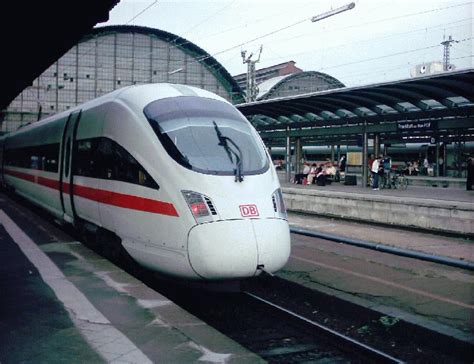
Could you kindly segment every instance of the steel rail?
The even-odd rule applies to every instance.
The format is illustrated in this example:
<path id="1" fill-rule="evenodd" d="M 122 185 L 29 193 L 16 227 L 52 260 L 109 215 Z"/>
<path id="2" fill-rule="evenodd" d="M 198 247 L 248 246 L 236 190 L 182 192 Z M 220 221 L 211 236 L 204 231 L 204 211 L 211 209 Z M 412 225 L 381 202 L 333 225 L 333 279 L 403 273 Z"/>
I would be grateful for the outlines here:
<path id="1" fill-rule="evenodd" d="M 329 337 L 338 342 L 350 346 L 354 350 L 372 359 L 378 363 L 403 363 L 405 362 L 381 351 L 364 344 L 356 340 L 342 334 L 330 328 L 320 324 L 282 307 L 245 290 L 243 293 L 278 310 L 282 311 L 293 317 L 303 321 L 308 324 L 317 329 L 319 333 Z"/>
<path id="2" fill-rule="evenodd" d="M 291 227 L 289 232 L 297 234 L 346 244 L 369 249 L 391 254 L 427 261 L 463 269 L 474 271 L 474 263 L 452 258 L 439 256 L 420 252 L 399 248 L 382 244 L 356 239 L 346 237 L 328 233 L 318 232 L 310 230 L 292 227 Z"/>

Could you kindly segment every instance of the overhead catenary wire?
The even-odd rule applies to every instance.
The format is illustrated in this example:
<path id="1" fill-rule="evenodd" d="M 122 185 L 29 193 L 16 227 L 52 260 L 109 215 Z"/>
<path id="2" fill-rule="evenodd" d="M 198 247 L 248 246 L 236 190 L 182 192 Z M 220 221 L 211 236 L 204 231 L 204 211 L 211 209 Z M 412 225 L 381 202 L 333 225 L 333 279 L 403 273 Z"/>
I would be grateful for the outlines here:
<path id="1" fill-rule="evenodd" d="M 419 32 L 424 31 L 428 29 L 434 29 L 442 27 L 446 27 L 448 25 L 456 24 L 462 22 L 468 21 L 472 21 L 473 18 L 471 17 L 447 23 L 440 24 L 429 27 L 425 27 L 405 32 L 398 33 L 394 33 L 377 37 L 362 40 L 358 41 L 352 41 L 347 43 L 343 43 L 336 46 L 324 48 L 317 52 L 326 52 L 332 50 L 339 49 L 343 49 L 350 45 L 362 44 L 366 44 L 369 42 L 375 41 L 375 42 L 400 36 Z M 292 56 L 298 56 L 306 54 L 310 54 L 314 52 L 314 50 L 307 50 L 303 52 L 293 53 Z M 266 59 L 268 61 L 282 59 L 287 58 L 287 56 L 282 56 L 282 57 Z M 463 25 L 456 25 L 458 26 L 448 27 L 445 29 L 450 29 L 462 26 Z M 289 41 L 294 38 L 288 38 L 284 41 Z M 279 41 L 273 41 L 269 44 Z"/>
<path id="2" fill-rule="evenodd" d="M 263 38 L 301 23 L 308 20 L 305 19 L 289 25 L 278 29 L 247 41 L 226 49 L 222 51 L 214 53 L 213 55 L 209 55 L 198 58 L 197 60 L 190 63 L 198 63 L 208 58 L 213 57 L 231 50 L 241 47 L 241 46 Z M 429 13 L 442 10 L 459 6 L 463 6 L 470 3 L 464 3 L 460 4 L 457 4 L 445 7 L 427 10 L 420 12 L 408 14 L 401 16 L 382 19 L 376 20 L 369 23 L 364 23 L 356 26 L 359 26 L 393 20 L 398 18 L 411 16 L 421 14 Z M 155 0 L 153 3 L 147 6 L 141 11 L 127 22 L 127 24 L 131 22 L 146 11 L 147 11 L 157 3 Z M 208 62 L 207 67 L 217 70 L 224 68 L 221 64 Z M 382 57 L 388 57 L 392 55 L 387 55 Z M 91 52 L 95 47 L 91 47 Z M 340 64 L 336 67 L 342 67 Z M 84 56 L 83 52 L 80 56 Z M 67 65 L 67 63 L 63 63 L 63 65 Z M 74 64 L 71 61 L 70 65 Z M 329 69 L 328 67 L 323 69 Z M 225 7 L 221 9 L 222 11 Z M 408 52 L 415 51 L 413 50 Z"/>
<path id="3" fill-rule="evenodd" d="M 130 19 L 126 22 L 123 24 L 128 25 L 130 24 L 130 23 L 149 10 L 155 5 L 158 3 L 158 0 L 154 0 L 153 3 L 150 4 L 143 9 L 137 14 L 135 15 Z M 89 52 L 97 48 L 93 44 L 87 51 L 82 54 L 84 56 L 88 54 L 89 54 Z"/>
<path id="4" fill-rule="evenodd" d="M 201 21 L 182 33 L 181 36 L 178 36 L 172 40 L 171 39 L 171 43 L 175 42 L 179 39 L 183 37 L 192 30 L 195 29 L 201 25 L 205 22 L 211 19 L 225 10 L 226 10 L 234 4 L 237 0 L 233 0 L 231 3 L 227 4 Z"/>
<path id="5" fill-rule="evenodd" d="M 345 30 L 354 27 L 359 27 L 367 25 L 389 21 L 399 19 L 399 18 L 415 16 L 428 13 L 440 11 L 455 7 L 470 5 L 470 3 L 463 3 L 461 4 L 457 4 L 444 7 L 437 8 L 403 15 L 402 16 L 380 19 L 369 22 L 341 27 L 335 28 L 330 28 L 326 31 L 332 32 L 341 30 Z M 232 30 L 236 30 L 247 26 L 247 22 L 245 25 L 230 28 L 222 31 L 218 33 L 214 33 L 208 36 L 203 37 L 198 39 L 199 40 L 205 39 L 208 37 L 212 37 Z M 254 22 L 259 22 L 266 19 L 267 17 L 261 18 Z M 313 33 L 307 33 L 301 36 L 305 36 L 309 34 L 313 37 Z M 295 37 L 289 39 L 295 39 L 300 36 Z M 378 7 L 374 8 L 377 9 Z"/>
<path id="6" fill-rule="evenodd" d="M 310 18 L 306 18 L 293 23 L 283 27 L 279 28 L 247 41 L 226 49 L 222 51 L 214 53 L 214 54 L 202 57 L 190 63 L 197 63 L 220 54 L 225 53 L 231 50 L 242 47 L 244 45 L 269 36 L 293 27 L 309 20 L 313 21 L 314 16 Z M 349 6 L 348 9 L 352 9 L 353 7 Z"/>
<path id="7" fill-rule="evenodd" d="M 154 2 L 147 6 L 137 14 L 124 24 L 129 24 L 134 20 L 136 19 L 147 11 L 152 7 L 158 3 L 158 0 L 155 0 Z"/>
<path id="8" fill-rule="evenodd" d="M 195 61 L 190 63 L 198 63 L 209 58 L 222 54 L 234 49 L 239 48 L 245 45 L 255 41 L 269 36 L 297 25 L 309 20 L 306 18 L 296 22 L 262 35 L 243 42 L 236 45 L 209 55 L 203 56 Z M 395 17 L 376 20 L 372 22 L 355 25 L 352 26 L 361 26 L 369 24 L 392 20 L 398 18 L 411 16 L 438 11 L 459 6 L 465 5 L 470 3 L 463 3 L 461 4 L 457 4 L 445 7 L 427 10 L 420 12 L 408 14 L 401 16 Z M 157 3 L 157 0 L 142 10 L 142 11 L 127 22 L 128 23 L 132 21 L 135 18 L 151 8 L 151 7 Z M 185 40 L 184 42 L 176 44 L 178 46 L 184 45 L 192 42 Z M 174 39 L 178 39 L 182 37 L 177 37 Z M 340 28 L 341 29 L 345 29 L 348 27 Z M 93 45 L 90 50 L 94 49 Z M 155 53 L 155 51 L 152 51 L 151 54 Z M 225 7 L 221 9 L 222 11 Z"/>
<path id="9" fill-rule="evenodd" d="M 281 28 L 279 28 L 271 32 L 266 33 L 262 35 L 243 42 L 236 45 L 214 53 L 208 56 L 204 56 L 190 63 L 198 63 L 211 57 L 214 57 L 223 53 L 225 53 L 234 49 L 242 47 L 242 46 L 264 38 L 279 32 L 300 24 L 308 20 L 307 18 L 306 18 Z M 426 10 L 419 12 L 407 14 L 400 16 L 381 19 L 363 23 L 361 24 L 357 24 L 339 28 L 336 30 L 350 29 L 348 28 L 364 26 L 371 24 L 376 24 L 381 22 L 390 21 L 397 19 L 435 12 L 466 5 L 471 3 L 461 3 L 463 4 L 458 4 Z"/>
<path id="10" fill-rule="evenodd" d="M 333 47 L 325 48 L 320 51 L 323 53 L 329 50 L 344 48 L 351 44 L 351 45 L 361 43 L 365 43 L 372 40 L 385 39 L 394 37 L 413 33 L 416 32 L 423 31 L 426 29 L 433 29 L 442 27 L 446 27 L 448 25 L 454 24 L 467 21 L 472 20 L 472 16 L 471 18 L 467 18 L 458 20 L 452 22 L 435 25 L 431 27 L 425 28 L 421 28 L 414 30 L 406 32 L 398 33 L 385 36 L 362 40 L 363 41 L 352 42 L 343 44 Z M 414 50 L 405 51 L 403 52 L 399 52 L 399 54 L 409 53 L 423 50 L 436 48 L 440 45 L 436 44 L 436 45 L 431 46 Z M 295 54 L 297 55 L 308 54 L 314 51 L 306 51 Z M 277 60 L 282 59 L 288 57 L 283 57 L 276 57 L 266 60 Z M 396 54 L 382 56 L 383 58 L 390 57 L 394 55 L 398 55 L 398 53 Z M 464 39 L 460 41 L 468 40 L 469 39 Z M 358 62 L 362 62 L 365 60 L 357 61 Z M 330 68 L 336 68 L 334 66 Z"/>
<path id="11" fill-rule="evenodd" d="M 411 66 L 413 62 L 407 62 L 407 63 L 395 66 L 388 68 L 381 67 L 364 72 L 360 73 L 350 73 L 350 74 L 346 76 L 342 75 L 343 76 L 338 76 L 338 80 L 339 79 L 345 83 L 346 83 L 348 79 L 354 79 L 369 75 L 371 75 L 375 72 L 386 72 L 395 71 L 401 69 L 407 69 L 407 67 Z M 463 59 L 469 58 L 473 57 L 472 53 L 471 55 L 459 57 L 452 58 L 453 61 Z"/>
<path id="12" fill-rule="evenodd" d="M 437 45 L 433 45 L 421 48 L 414 49 L 405 51 L 388 54 L 376 57 L 373 57 L 345 63 L 340 64 L 331 66 L 325 67 L 320 68 L 320 70 L 324 70 L 337 68 L 360 63 L 373 61 L 395 56 L 411 53 L 420 51 L 439 47 L 439 44 L 435 44 Z M 460 42 L 470 40 L 474 38 L 472 37 L 468 38 L 466 38 L 460 41 Z"/>

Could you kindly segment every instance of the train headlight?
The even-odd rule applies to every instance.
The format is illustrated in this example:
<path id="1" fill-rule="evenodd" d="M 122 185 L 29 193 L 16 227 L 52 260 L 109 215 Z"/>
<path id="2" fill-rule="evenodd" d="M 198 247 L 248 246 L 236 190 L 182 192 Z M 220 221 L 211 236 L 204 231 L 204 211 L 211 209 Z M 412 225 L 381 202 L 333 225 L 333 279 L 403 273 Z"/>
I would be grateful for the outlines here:
<path id="1" fill-rule="evenodd" d="M 199 193 L 191 191 L 182 191 L 184 197 L 197 223 L 201 223 L 210 221 L 214 221 L 212 215 L 216 215 L 216 211 L 209 198 Z"/>
<path id="2" fill-rule="evenodd" d="M 287 219 L 287 213 L 281 189 L 279 187 L 272 195 L 272 201 L 274 210 L 278 215 L 280 218 Z"/>

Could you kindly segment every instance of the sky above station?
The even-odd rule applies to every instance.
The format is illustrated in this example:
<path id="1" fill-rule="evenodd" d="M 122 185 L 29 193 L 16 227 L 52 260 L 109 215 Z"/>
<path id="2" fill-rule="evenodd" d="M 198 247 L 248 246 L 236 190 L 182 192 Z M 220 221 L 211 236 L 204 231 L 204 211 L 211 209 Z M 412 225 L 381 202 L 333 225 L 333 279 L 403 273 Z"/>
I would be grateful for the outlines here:
<path id="1" fill-rule="evenodd" d="M 191 41 L 213 56 L 233 75 L 246 72 L 246 65 L 242 62 L 241 51 L 246 50 L 248 55 L 253 52 L 255 61 L 261 45 L 263 49 L 257 69 L 292 60 L 302 70 L 324 72 L 336 78 L 349 87 L 410 78 L 410 69 L 420 64 L 443 60 L 443 47 L 440 43 L 451 35 L 456 42 L 450 48 L 450 60 L 457 70 L 473 67 L 473 1 L 451 0 L 438 1 L 414 0 L 354 0 L 355 8 L 316 22 L 310 22 L 312 17 L 343 6 L 352 2 L 347 0 L 285 0 L 200 0 L 190 1 L 168 0 L 122 0 L 111 10 L 109 22 L 97 24 L 97 27 L 109 25 L 138 25 L 164 30 Z"/>

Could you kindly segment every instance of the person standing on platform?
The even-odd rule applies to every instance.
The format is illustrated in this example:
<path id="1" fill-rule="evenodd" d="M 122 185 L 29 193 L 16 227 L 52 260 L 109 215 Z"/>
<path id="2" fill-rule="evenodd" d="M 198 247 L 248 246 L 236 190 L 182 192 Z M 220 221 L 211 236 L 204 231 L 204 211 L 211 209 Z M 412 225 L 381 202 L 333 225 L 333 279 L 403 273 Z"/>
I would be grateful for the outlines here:
<path id="1" fill-rule="evenodd" d="M 444 173 L 444 169 L 443 167 L 444 161 L 443 157 L 440 156 L 438 160 L 438 174 L 439 176 L 443 176 L 444 175 L 443 171 Z"/>
<path id="2" fill-rule="evenodd" d="M 369 170 L 371 170 L 373 161 L 375 160 L 374 155 L 375 154 L 370 154 L 368 161 L 368 166 Z"/>
<path id="3" fill-rule="evenodd" d="M 392 158 L 387 155 L 386 155 L 382 162 L 383 170 L 383 187 L 388 188 L 390 187 L 391 169 L 392 164 L 391 159 Z"/>
<path id="4" fill-rule="evenodd" d="M 474 158 L 471 156 L 470 156 L 467 161 L 467 175 L 466 186 L 466 190 L 472 190 L 472 186 L 474 183 Z"/>
<path id="5" fill-rule="evenodd" d="M 340 172 L 341 178 L 344 178 L 345 174 L 346 164 L 346 156 L 344 155 L 343 154 L 339 161 L 338 167 Z"/>
<path id="6" fill-rule="evenodd" d="M 371 186 L 372 182 L 372 177 L 371 173 L 372 169 L 372 165 L 374 161 L 374 154 L 370 154 L 369 158 L 368 159 L 368 169 L 370 176 L 369 181 L 367 181 L 367 186 Z"/>
<path id="7" fill-rule="evenodd" d="M 381 159 L 381 155 L 380 157 L 378 157 L 373 161 L 371 170 L 372 176 L 372 189 L 375 190 L 379 190 L 378 180 L 379 178 L 379 172 Z"/>
<path id="8" fill-rule="evenodd" d="M 303 177 L 302 184 L 306 184 L 307 183 L 307 179 L 310 172 L 310 166 L 308 162 L 307 161 L 304 165 L 303 172 Z"/>
<path id="9" fill-rule="evenodd" d="M 426 156 L 423 162 L 423 173 L 424 175 L 428 175 L 429 162 L 427 157 Z"/>

